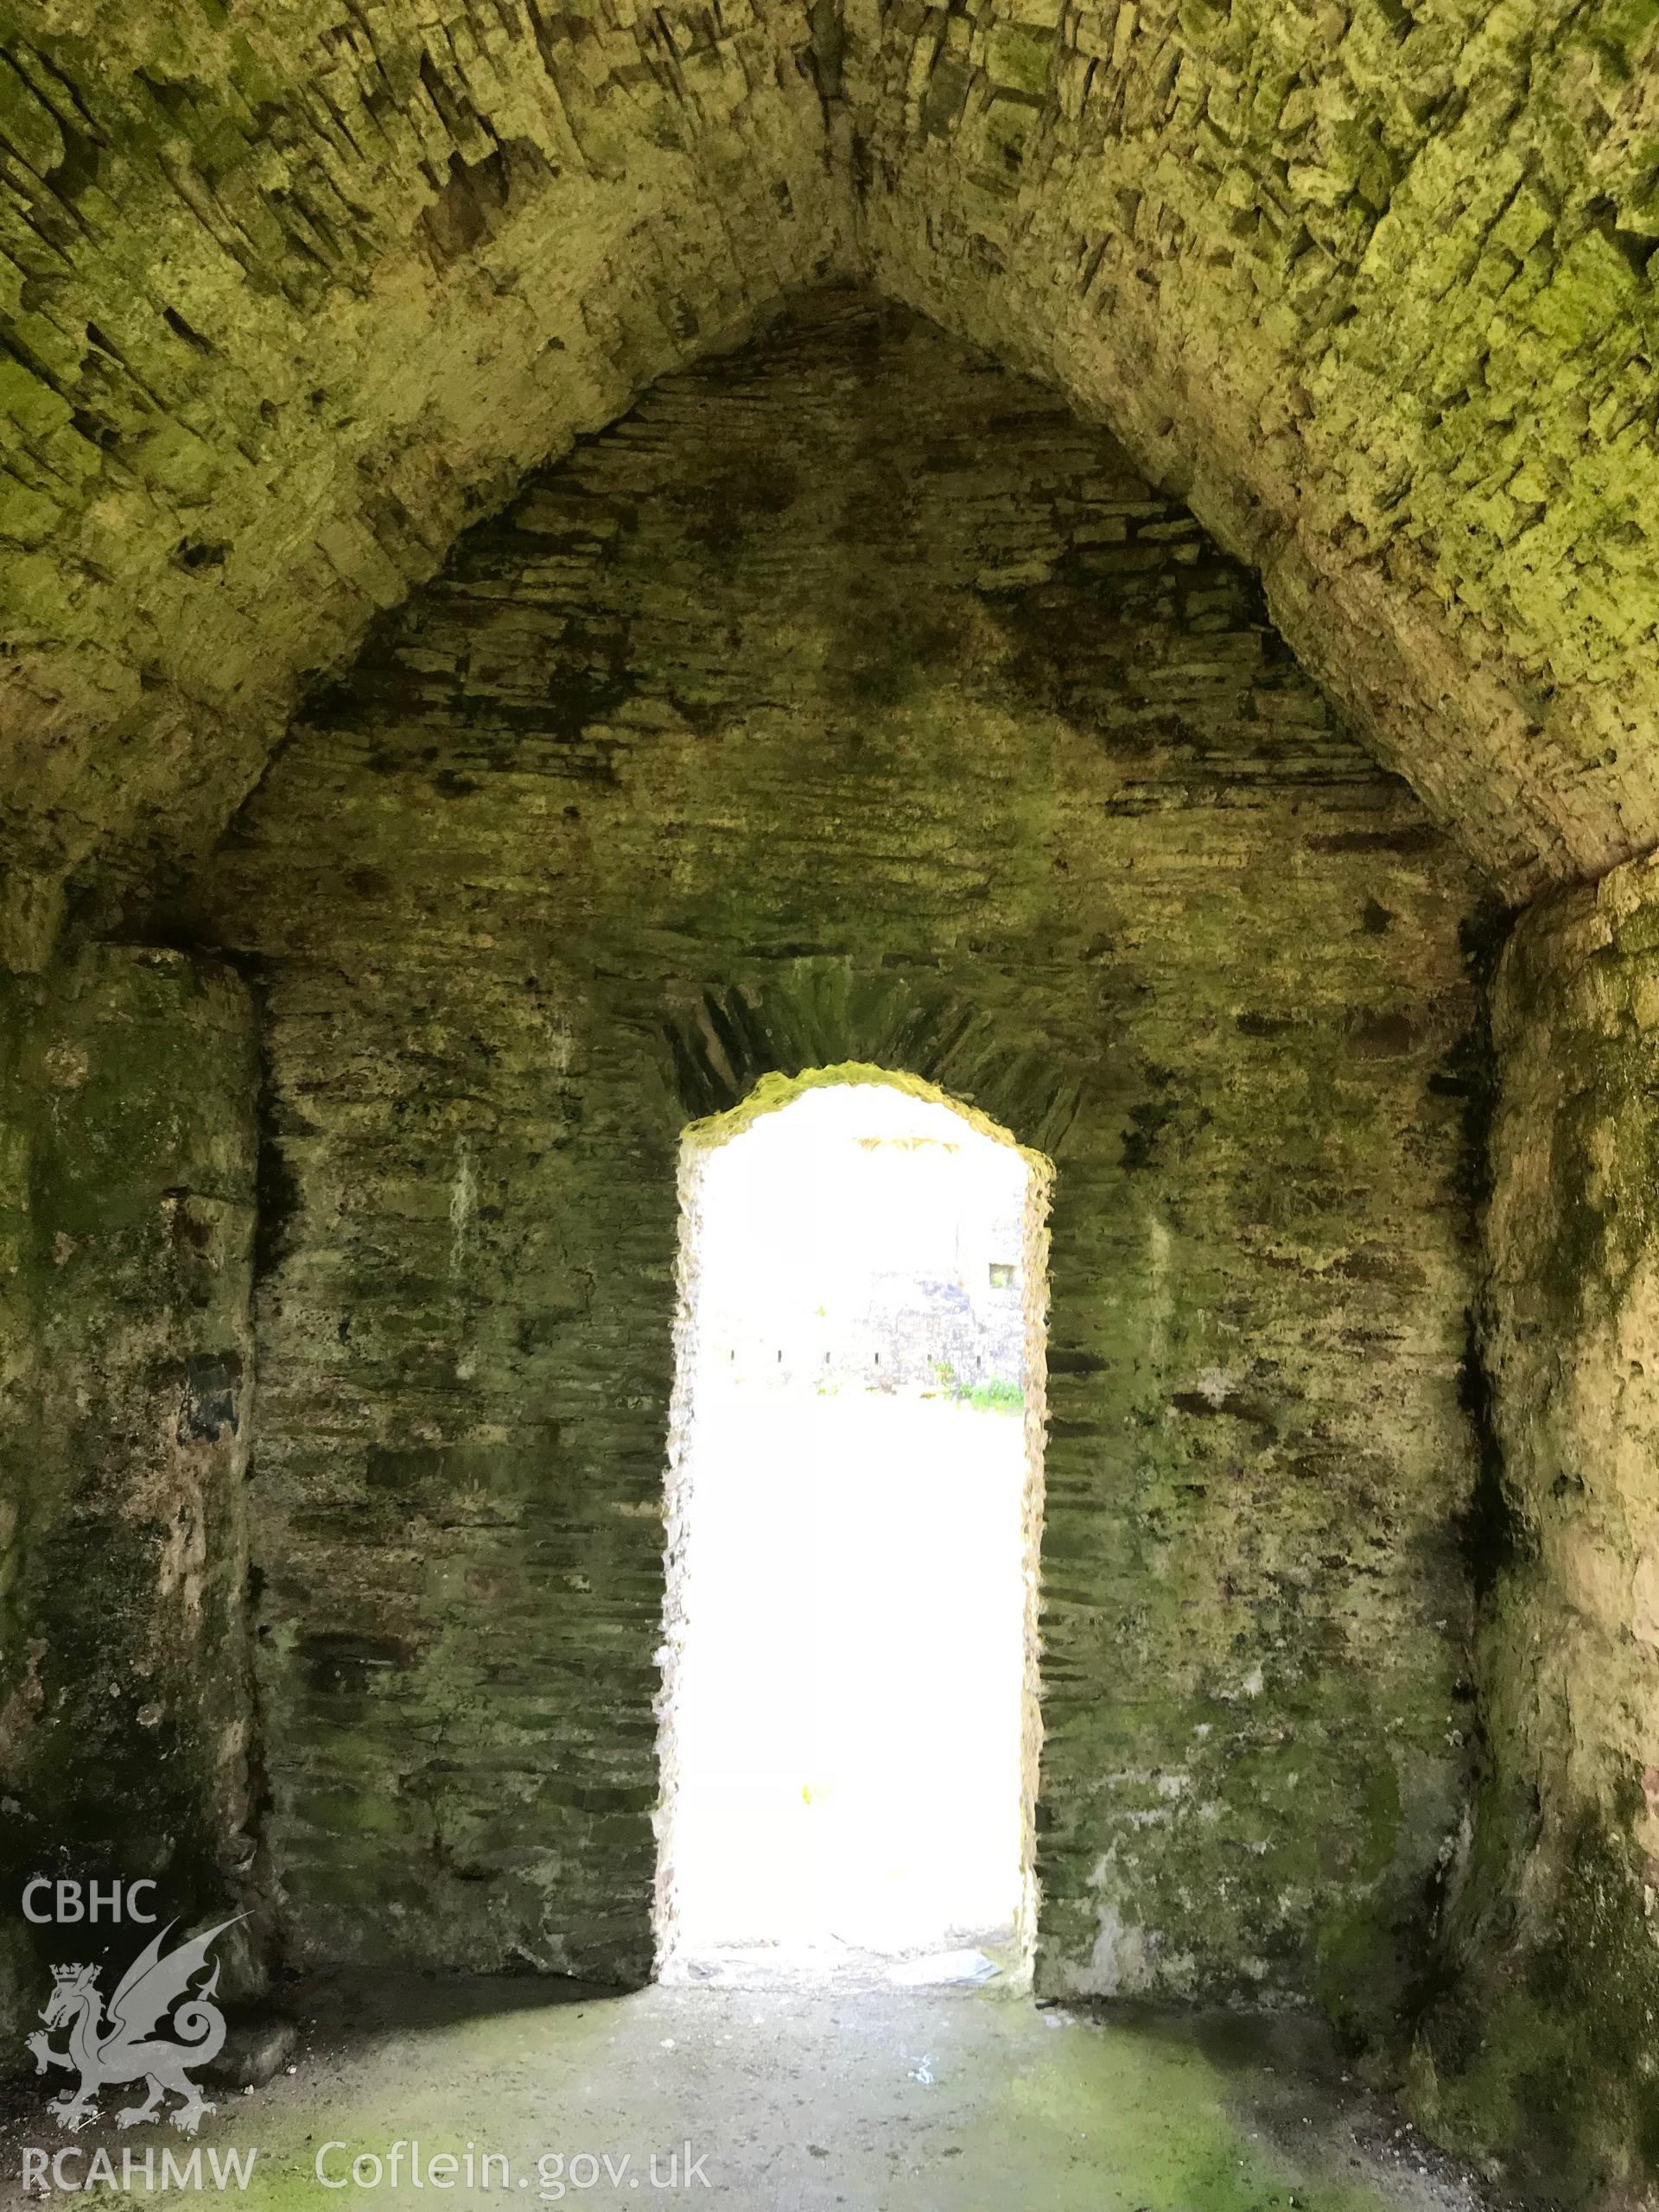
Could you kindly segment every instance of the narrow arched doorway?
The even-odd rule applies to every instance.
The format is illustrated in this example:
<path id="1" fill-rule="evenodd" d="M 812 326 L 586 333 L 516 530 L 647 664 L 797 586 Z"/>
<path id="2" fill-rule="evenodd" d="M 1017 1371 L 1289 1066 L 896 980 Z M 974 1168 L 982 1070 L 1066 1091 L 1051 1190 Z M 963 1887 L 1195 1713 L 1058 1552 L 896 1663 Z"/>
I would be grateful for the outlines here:
<path id="1" fill-rule="evenodd" d="M 767 1080 L 734 1112 L 688 1129 L 683 1148 L 679 1323 L 670 1471 L 657 1925 L 658 1970 L 669 1978 L 772 1969 L 832 1974 L 887 1961 L 906 1974 L 978 1951 L 1015 1980 L 1028 1975 L 1034 1912 L 1032 1828 L 1038 1743 L 1036 1584 L 1040 1513 L 1048 1162 L 928 1084 L 874 1068 L 849 1066 Z"/>

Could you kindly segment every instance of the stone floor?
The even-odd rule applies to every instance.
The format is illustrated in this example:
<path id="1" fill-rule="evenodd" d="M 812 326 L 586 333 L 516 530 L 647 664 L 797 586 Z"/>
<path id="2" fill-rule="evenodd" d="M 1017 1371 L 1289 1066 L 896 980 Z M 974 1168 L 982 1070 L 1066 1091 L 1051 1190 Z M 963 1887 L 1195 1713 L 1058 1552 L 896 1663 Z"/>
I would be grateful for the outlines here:
<path id="1" fill-rule="evenodd" d="M 235 2201 L 261 2208 L 407 2207 L 671 2201 L 772 2212 L 1471 2212 L 1489 2201 L 1351 2082 L 1313 2031 L 1301 2024 L 1091 2020 L 999 1991 L 858 1986 L 656 1987 L 621 1997 L 578 1992 L 550 2001 L 545 1985 L 411 1981 L 311 1993 L 293 2063 L 264 2088 L 225 2097 L 199 2138 L 210 2194 L 212 2152 L 258 2146 L 252 2180 Z M 86 2180 L 96 2148 L 132 2152 L 139 2183 L 145 2149 L 188 2158 L 187 2138 L 152 2127 L 59 2137 L 30 2086 L 5 2133 L 5 2204 L 29 2202 L 18 2182 L 24 2144 L 79 2152 L 65 2177 Z M 505 2158 L 486 2188 L 466 2183 L 467 2147 Z M 115 2207 L 159 2200 L 119 2185 L 97 2199 Z M 422 2181 L 409 2171 L 416 2141 Z"/>

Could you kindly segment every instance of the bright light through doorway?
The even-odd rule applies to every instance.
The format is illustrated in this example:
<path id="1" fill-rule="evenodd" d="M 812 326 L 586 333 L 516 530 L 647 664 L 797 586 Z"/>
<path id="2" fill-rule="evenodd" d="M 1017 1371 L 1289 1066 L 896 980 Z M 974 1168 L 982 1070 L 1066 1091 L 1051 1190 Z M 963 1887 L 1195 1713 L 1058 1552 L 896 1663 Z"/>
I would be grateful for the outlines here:
<path id="1" fill-rule="evenodd" d="M 682 1322 L 671 1498 L 659 1931 L 662 1970 L 670 1976 L 776 1965 L 819 1970 L 980 1948 L 1017 1975 L 1031 1932 L 1031 1813 L 1036 1747 L 1034 1588 L 1041 1422 L 1041 1325 L 1046 1166 L 932 1095 L 877 1080 L 810 1084 L 772 1109 L 690 1133 L 685 1161 Z"/>

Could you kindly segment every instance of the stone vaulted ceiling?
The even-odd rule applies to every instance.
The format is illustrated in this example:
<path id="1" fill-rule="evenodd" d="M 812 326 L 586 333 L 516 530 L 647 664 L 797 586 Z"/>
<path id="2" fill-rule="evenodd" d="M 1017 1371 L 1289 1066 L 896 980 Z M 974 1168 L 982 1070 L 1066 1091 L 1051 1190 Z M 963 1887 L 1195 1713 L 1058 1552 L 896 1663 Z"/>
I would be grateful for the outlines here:
<path id="1" fill-rule="evenodd" d="M 1659 842 L 1659 389 L 1652 252 L 1659 239 L 1659 0 L 1471 7 L 1402 0 L 981 0 L 964 9 L 866 0 L 14 0 L 0 6 L 0 831 L 9 867 L 0 939 L 16 959 L 39 957 L 67 880 L 122 879 L 201 849 L 262 771 L 295 701 L 524 469 L 614 417 L 654 376 L 747 332 L 793 288 L 857 276 L 1067 390 L 1262 574 L 1285 634 L 1382 756 L 1402 769 L 1511 894 L 1589 874 Z"/>

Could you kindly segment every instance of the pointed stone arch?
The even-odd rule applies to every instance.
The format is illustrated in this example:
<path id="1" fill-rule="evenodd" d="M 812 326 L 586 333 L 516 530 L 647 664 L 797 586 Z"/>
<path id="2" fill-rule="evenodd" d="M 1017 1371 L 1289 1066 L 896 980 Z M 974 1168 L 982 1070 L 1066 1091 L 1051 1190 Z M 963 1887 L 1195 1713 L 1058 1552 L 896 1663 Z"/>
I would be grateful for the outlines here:
<path id="1" fill-rule="evenodd" d="M 211 15 L 44 0 L 0 59 L 19 197 L 8 368 L 7 779 L 0 804 L 9 874 L 0 943 L 27 965 L 51 942 L 66 874 L 129 884 L 213 839 L 280 740 L 294 702 L 523 470 L 615 418 L 646 382 L 743 334 L 793 288 L 854 276 L 1058 385 L 1263 578 L 1273 617 L 1332 697 L 1512 897 L 1599 872 L 1659 842 L 1659 700 L 1656 290 L 1650 279 L 1653 24 L 1582 28 L 1522 7 L 1470 31 L 1373 0 L 1314 14 L 1001 0 L 986 18 L 785 1 L 558 16 L 541 0 L 470 1 L 440 25 L 397 3 L 366 15 L 338 0 Z"/>
<path id="2" fill-rule="evenodd" d="M 1601 872 L 1659 841 L 1659 761 L 1649 735 L 1659 702 L 1659 538 L 1649 521 L 1659 496 L 1659 228 L 1649 166 L 1659 35 L 1648 20 L 1601 31 L 1531 6 L 1470 28 L 1376 0 L 1319 12 L 1107 1 L 1064 11 L 1046 0 L 1001 0 L 971 29 L 936 11 L 885 14 L 850 0 L 849 92 L 869 154 L 861 235 L 877 289 L 1061 387 L 1084 413 L 1105 416 L 1153 481 L 1184 498 L 1221 544 L 1262 575 L 1271 613 L 1310 674 L 1512 897 Z"/>
<path id="3" fill-rule="evenodd" d="M 0 86 L 20 204 L 7 251 L 43 272 L 13 323 L 0 397 L 9 488 L 0 531 L 22 550 L 7 560 L 0 699 L 10 754 L 0 803 L 8 887 L 0 900 L 0 957 L 35 965 L 56 931 L 64 878 L 95 861 L 117 888 L 211 842 L 267 763 L 301 692 L 356 652 L 373 616 L 436 569 L 463 525 L 500 503 L 523 471 L 614 419 L 658 375 L 744 335 L 789 289 L 832 275 L 847 258 L 849 196 L 823 159 L 823 118 L 804 8 L 557 11 L 536 0 L 463 5 L 445 16 L 282 1 L 243 11 L 59 8 L 0 48 Z"/>

